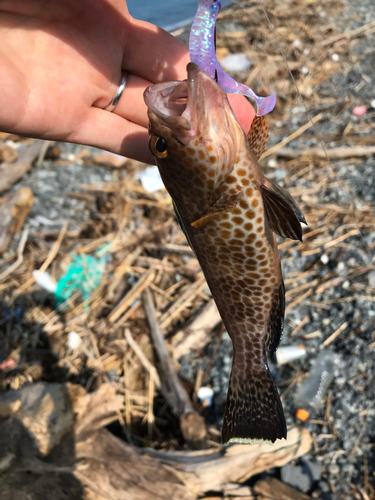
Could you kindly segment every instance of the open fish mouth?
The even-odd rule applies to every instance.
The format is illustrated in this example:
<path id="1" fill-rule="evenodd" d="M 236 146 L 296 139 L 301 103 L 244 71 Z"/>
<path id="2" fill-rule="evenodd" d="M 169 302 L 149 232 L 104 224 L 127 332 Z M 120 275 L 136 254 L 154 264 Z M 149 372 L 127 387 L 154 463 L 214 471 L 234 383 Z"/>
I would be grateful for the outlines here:
<path id="1" fill-rule="evenodd" d="M 167 127 L 180 142 L 187 144 L 199 134 L 217 134 L 226 124 L 229 128 L 229 123 L 234 116 L 225 91 L 206 73 L 193 63 L 189 63 L 187 67 L 188 79 L 183 81 L 174 81 L 151 85 L 144 93 L 144 100 L 155 120 L 161 125 Z"/>

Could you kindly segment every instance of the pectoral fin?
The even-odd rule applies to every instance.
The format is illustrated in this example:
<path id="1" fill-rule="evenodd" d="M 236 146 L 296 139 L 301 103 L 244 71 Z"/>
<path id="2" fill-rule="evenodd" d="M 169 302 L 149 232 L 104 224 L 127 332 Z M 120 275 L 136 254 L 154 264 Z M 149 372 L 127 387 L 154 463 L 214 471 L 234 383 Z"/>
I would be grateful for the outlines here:
<path id="1" fill-rule="evenodd" d="M 251 149 L 256 159 L 259 160 L 267 145 L 269 136 L 269 129 L 267 120 L 266 116 L 255 116 L 252 123 L 250 130 L 247 136 L 248 142 Z"/>
<path id="2" fill-rule="evenodd" d="M 270 180 L 266 179 L 265 183 L 259 187 L 263 197 L 266 218 L 272 230 L 277 234 L 281 236 L 302 241 L 302 229 L 300 223 L 307 224 L 305 219 L 300 209 L 288 192 Z"/>
<path id="3" fill-rule="evenodd" d="M 231 210 L 238 202 L 243 196 L 243 192 L 241 190 L 239 193 L 233 194 L 229 194 L 221 195 L 211 207 L 209 211 L 203 216 L 190 224 L 196 228 L 200 228 L 215 218 L 220 217 L 220 215 Z"/>

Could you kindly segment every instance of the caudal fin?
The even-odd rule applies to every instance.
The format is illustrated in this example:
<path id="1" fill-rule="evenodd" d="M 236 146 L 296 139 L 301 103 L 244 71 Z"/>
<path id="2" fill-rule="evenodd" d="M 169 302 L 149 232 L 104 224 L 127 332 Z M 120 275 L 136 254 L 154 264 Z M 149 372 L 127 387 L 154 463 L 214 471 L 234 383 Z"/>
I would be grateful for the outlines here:
<path id="1" fill-rule="evenodd" d="M 286 438 L 287 432 L 283 409 L 279 395 L 268 368 L 266 368 L 260 372 L 255 370 L 250 372 L 245 376 L 244 374 L 239 375 L 232 372 L 230 381 L 222 431 L 222 442 L 250 443 L 254 441 L 268 441 L 273 442 L 277 439 Z"/>

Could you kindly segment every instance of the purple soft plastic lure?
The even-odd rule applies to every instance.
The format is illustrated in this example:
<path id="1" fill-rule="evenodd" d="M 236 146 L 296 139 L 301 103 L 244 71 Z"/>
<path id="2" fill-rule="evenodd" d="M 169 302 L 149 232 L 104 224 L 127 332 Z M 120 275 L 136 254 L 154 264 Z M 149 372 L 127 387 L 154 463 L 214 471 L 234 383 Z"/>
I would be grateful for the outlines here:
<path id="1" fill-rule="evenodd" d="M 221 7 L 221 0 L 199 0 L 198 9 L 192 25 L 189 44 L 190 54 L 190 59 L 213 78 L 228 93 L 238 93 L 252 98 L 256 101 L 257 107 L 257 115 L 262 116 L 272 111 L 276 103 L 276 95 L 271 95 L 267 97 L 261 97 L 256 95 L 250 88 L 243 84 L 239 83 L 227 74 L 220 65 L 217 59 L 216 54 L 215 32 L 216 26 L 216 19 Z"/>

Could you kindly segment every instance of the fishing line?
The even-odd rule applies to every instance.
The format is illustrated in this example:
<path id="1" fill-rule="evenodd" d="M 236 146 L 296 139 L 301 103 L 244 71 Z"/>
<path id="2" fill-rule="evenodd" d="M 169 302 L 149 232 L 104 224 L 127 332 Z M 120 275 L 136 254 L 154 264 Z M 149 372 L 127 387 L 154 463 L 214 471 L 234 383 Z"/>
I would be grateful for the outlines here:
<path id="1" fill-rule="evenodd" d="M 351 201 L 352 201 L 355 208 L 354 200 L 350 200 L 350 195 L 343 189 L 342 184 L 336 174 L 332 163 L 328 156 L 326 148 L 318 132 L 317 127 L 300 91 L 296 80 L 291 71 L 289 64 L 283 51 L 275 30 L 270 20 L 262 0 L 259 0 L 259 2 L 267 21 L 270 29 L 271 30 L 280 53 L 284 60 L 291 79 L 298 93 L 299 99 L 303 106 L 317 138 L 319 144 L 322 148 L 329 166 L 337 183 L 345 204 L 346 204 L 354 221 L 360 237 L 361 239 L 363 248 L 368 252 L 368 248 L 361 231 L 359 225 L 355 212 L 352 210 Z M 369 262 L 369 258 L 366 254 L 367 265 Z"/>

